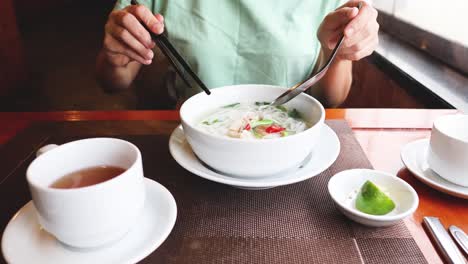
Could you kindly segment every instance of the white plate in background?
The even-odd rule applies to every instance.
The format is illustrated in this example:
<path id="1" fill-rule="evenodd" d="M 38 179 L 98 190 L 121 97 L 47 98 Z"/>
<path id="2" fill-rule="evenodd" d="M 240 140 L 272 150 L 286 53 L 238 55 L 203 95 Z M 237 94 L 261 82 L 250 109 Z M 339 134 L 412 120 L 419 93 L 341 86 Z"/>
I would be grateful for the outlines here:
<path id="1" fill-rule="evenodd" d="M 453 196 L 459 197 L 464 199 L 468 199 L 468 187 L 465 187 L 449 182 L 441 177 L 435 172 L 429 168 L 427 161 L 427 152 L 429 145 L 429 139 L 421 139 L 409 143 L 402 148 L 401 153 L 401 158 L 404 164 L 414 175 L 418 179 L 424 183 L 435 189 Z"/>

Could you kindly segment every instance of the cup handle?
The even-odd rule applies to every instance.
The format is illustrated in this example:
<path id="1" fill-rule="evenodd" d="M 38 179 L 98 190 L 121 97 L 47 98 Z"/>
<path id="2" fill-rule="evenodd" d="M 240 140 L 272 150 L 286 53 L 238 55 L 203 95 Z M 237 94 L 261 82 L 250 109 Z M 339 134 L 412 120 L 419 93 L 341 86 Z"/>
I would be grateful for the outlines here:
<path id="1" fill-rule="evenodd" d="M 42 147 L 38 150 L 37 149 L 36 156 L 37 157 L 45 153 L 46 152 L 51 150 L 59 146 L 60 145 L 54 144 L 50 144 L 46 145 Z"/>

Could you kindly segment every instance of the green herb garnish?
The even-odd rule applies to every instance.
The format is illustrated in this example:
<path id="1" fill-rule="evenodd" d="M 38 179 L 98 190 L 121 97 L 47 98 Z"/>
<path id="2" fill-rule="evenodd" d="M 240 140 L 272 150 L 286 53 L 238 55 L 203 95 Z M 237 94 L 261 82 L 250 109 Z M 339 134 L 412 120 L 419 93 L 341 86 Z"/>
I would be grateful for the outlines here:
<path id="1" fill-rule="evenodd" d="M 207 121 L 202 122 L 202 124 L 207 125 L 211 125 L 216 123 L 220 121 L 217 119 L 216 119 L 212 121 L 211 122 Z"/>
<path id="2" fill-rule="evenodd" d="M 240 103 L 234 103 L 232 104 L 228 104 L 230 105 L 223 106 L 223 108 L 232 108 L 236 106 L 240 105 Z"/>
<path id="3" fill-rule="evenodd" d="M 261 133 L 257 132 L 257 129 L 255 128 L 251 130 L 253 131 L 252 132 L 256 138 L 263 138 L 263 135 Z"/>
<path id="4" fill-rule="evenodd" d="M 271 103 L 267 102 L 255 102 L 255 105 L 258 106 L 268 105 Z"/>
<path id="5" fill-rule="evenodd" d="M 277 107 L 276 105 L 276 108 L 284 112 L 287 112 L 287 108 L 286 107 L 282 105 L 278 105 Z"/>
<path id="6" fill-rule="evenodd" d="M 262 120 L 254 121 L 250 123 L 250 125 L 253 129 L 254 128 L 258 126 L 263 126 L 261 125 L 265 126 L 272 125 L 274 123 L 273 120 L 265 119 Z"/>
<path id="7" fill-rule="evenodd" d="M 290 111 L 289 110 L 288 116 L 292 118 L 298 119 L 302 119 L 302 117 L 300 113 L 294 108 Z"/>

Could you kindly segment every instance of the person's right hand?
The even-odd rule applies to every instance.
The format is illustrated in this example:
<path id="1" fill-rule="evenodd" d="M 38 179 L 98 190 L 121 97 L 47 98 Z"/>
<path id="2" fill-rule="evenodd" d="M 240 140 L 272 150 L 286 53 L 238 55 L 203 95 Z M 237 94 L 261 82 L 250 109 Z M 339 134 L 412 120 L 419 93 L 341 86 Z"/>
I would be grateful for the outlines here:
<path id="1" fill-rule="evenodd" d="M 149 32 L 145 29 L 141 23 L 145 24 L 147 28 L 156 34 L 161 34 L 164 30 L 164 19 L 162 15 L 158 14 L 154 15 L 149 9 L 142 5 L 132 5 L 120 10 L 116 10 L 111 13 L 105 26 L 105 33 L 103 49 L 107 61 L 113 65 L 119 67 L 126 66 L 129 62 L 134 61 L 147 65 L 151 63 L 154 56 L 153 50 L 155 43 L 151 38 Z"/>

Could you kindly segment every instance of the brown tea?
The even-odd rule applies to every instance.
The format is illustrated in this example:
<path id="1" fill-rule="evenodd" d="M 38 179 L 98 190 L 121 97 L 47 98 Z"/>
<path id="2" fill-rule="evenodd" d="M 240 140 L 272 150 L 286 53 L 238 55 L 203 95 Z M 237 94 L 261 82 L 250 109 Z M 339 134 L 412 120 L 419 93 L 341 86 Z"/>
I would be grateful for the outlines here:
<path id="1" fill-rule="evenodd" d="M 79 170 L 65 175 L 60 178 L 50 185 L 51 188 L 65 189 L 78 188 L 89 186 L 107 181 L 123 173 L 126 169 L 118 167 L 112 166 L 97 166 Z"/>

